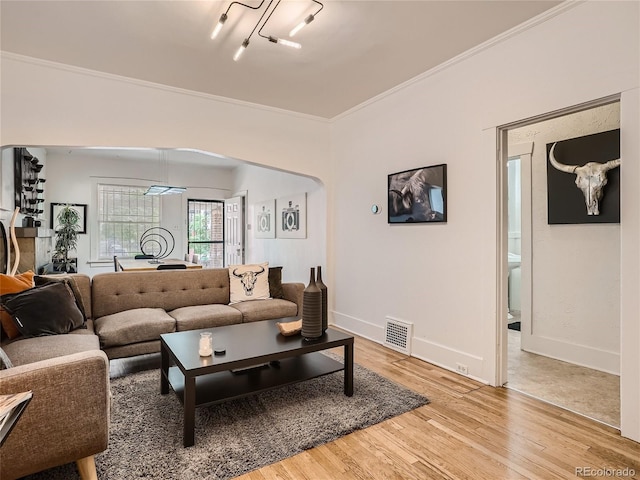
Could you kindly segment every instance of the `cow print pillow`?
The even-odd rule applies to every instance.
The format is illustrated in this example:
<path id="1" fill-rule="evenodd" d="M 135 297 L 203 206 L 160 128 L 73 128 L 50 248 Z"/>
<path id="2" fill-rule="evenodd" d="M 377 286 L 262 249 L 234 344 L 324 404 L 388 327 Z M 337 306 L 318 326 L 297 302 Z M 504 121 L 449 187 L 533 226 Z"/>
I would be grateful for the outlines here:
<path id="1" fill-rule="evenodd" d="M 230 304 L 239 303 L 239 302 L 271 298 L 269 290 L 268 273 L 269 269 L 268 262 L 260 264 L 236 265 L 231 265 L 228 267 L 230 280 Z"/>

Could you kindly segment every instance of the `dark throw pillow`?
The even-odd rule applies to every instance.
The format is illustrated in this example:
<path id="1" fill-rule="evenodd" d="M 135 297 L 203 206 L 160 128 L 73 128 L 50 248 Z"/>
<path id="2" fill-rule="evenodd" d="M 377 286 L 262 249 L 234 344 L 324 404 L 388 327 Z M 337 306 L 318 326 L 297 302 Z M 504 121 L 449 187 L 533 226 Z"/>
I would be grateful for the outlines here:
<path id="1" fill-rule="evenodd" d="M 83 316 L 76 304 L 75 298 L 71 289 L 66 283 L 57 282 L 39 287 L 35 287 L 19 293 L 5 295 L 0 298 L 0 302 L 7 312 L 11 314 L 20 332 L 26 337 L 30 337 L 61 334 L 83 326 L 84 322 Z"/>
<path id="2" fill-rule="evenodd" d="M 54 283 L 66 283 L 72 291 L 77 305 L 83 316 L 85 321 L 87 318 L 85 304 L 76 281 L 73 277 L 65 275 L 47 276 L 42 276 L 36 275 L 33 279 L 36 287 Z"/>
<path id="3" fill-rule="evenodd" d="M 268 278 L 269 285 L 270 297 L 276 299 L 280 299 L 284 298 L 284 294 L 282 284 L 282 266 L 278 267 L 269 267 Z"/>

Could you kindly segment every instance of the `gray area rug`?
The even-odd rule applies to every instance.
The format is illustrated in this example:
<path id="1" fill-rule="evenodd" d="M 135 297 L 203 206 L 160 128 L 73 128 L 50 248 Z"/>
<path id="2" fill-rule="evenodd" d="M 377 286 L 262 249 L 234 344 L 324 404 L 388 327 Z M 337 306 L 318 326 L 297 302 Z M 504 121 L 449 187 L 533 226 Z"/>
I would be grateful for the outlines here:
<path id="1" fill-rule="evenodd" d="M 136 373 L 111 381 L 113 395 L 109 449 L 95 457 L 100 480 L 157 479 L 204 480 L 229 479 L 280 460 L 429 403 L 427 398 L 398 385 L 357 364 L 354 368 L 354 396 L 346 397 L 343 392 L 343 373 L 339 372 L 298 384 L 196 410 L 195 447 L 184 448 L 182 442 L 183 408 L 173 391 L 168 395 L 159 395 L 159 370 Z M 69 480 L 79 478 L 74 463 L 26 477 L 30 480 Z"/>

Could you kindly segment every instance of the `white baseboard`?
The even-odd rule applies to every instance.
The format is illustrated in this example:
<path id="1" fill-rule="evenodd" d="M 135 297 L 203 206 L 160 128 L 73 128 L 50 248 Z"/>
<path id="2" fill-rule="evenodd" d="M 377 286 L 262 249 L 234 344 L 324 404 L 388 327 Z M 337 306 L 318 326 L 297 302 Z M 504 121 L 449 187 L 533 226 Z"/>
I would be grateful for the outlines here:
<path id="1" fill-rule="evenodd" d="M 464 352 L 433 342 L 426 340 L 413 337 L 412 342 L 412 355 L 420 359 L 428 362 L 450 371 L 460 374 L 457 370 L 457 364 L 461 364 L 467 366 L 468 372 L 465 376 L 486 384 L 490 383 L 479 376 L 483 369 L 483 358 Z"/>
<path id="2" fill-rule="evenodd" d="M 522 349 L 528 352 L 548 357 L 611 374 L 620 375 L 620 355 L 617 353 L 603 350 L 583 345 L 575 344 L 552 338 L 540 336 L 523 334 L 522 337 Z"/>
<path id="3" fill-rule="evenodd" d="M 384 327 L 370 323 L 352 316 L 333 311 L 333 319 L 336 326 L 365 338 L 380 344 L 384 344 Z"/>
<path id="4" fill-rule="evenodd" d="M 481 378 L 477 375 L 482 372 L 483 358 L 472 355 L 436 343 L 414 337 L 411 340 L 411 356 L 432 364 L 449 371 L 459 374 L 456 367 L 458 363 L 468 366 L 468 374 L 462 375 L 485 384 L 489 384 L 486 379 Z M 347 331 L 377 343 L 384 345 L 384 326 L 377 325 L 352 316 L 333 311 L 333 321 L 336 326 Z"/>

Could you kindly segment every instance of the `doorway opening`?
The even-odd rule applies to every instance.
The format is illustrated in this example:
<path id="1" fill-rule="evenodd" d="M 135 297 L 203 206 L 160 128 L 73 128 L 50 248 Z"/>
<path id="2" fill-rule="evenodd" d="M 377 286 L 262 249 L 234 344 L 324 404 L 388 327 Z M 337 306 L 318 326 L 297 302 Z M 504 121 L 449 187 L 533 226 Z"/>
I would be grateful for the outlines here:
<path id="1" fill-rule="evenodd" d="M 499 332 L 501 384 L 618 428 L 620 424 L 620 382 L 619 359 L 620 333 L 620 224 L 586 212 L 590 201 L 576 185 L 575 167 L 588 163 L 588 155 L 602 156 L 594 162 L 604 164 L 611 160 L 604 151 L 617 141 L 617 159 L 619 154 L 619 97 L 615 96 L 503 127 L 498 130 L 500 144 L 501 230 L 501 263 L 503 267 Z M 579 211 L 575 220 L 553 221 L 557 214 L 551 177 L 558 172 L 565 183 L 560 194 L 570 196 Z M 552 146 L 591 141 L 598 136 L 605 138 L 606 148 L 588 146 L 586 156 L 556 155 L 556 166 L 551 160 Z M 599 210 L 615 208 L 614 196 L 619 194 L 619 172 L 609 171 L 609 183 L 602 188 Z M 571 168 L 560 169 L 567 164 L 572 164 Z"/>

